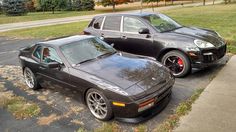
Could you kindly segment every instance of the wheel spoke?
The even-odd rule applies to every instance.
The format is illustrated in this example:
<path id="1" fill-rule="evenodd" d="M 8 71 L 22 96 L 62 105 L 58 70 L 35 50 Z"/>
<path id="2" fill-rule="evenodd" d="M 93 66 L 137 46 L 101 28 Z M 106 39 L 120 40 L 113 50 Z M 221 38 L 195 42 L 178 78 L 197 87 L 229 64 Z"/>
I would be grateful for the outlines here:
<path id="1" fill-rule="evenodd" d="M 98 93 L 97 92 L 93 92 L 89 94 L 88 93 L 87 99 L 87 103 L 90 110 L 93 114 L 96 117 L 100 119 L 102 119 L 106 116 L 107 112 L 107 107 L 103 97 Z"/>

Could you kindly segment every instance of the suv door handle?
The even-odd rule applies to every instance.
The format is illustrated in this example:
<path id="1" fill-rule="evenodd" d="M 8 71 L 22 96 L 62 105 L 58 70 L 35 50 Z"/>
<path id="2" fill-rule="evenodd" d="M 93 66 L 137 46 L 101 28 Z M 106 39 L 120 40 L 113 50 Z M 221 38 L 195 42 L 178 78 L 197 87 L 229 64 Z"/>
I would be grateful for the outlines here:
<path id="1" fill-rule="evenodd" d="M 105 38 L 104 37 L 104 34 L 102 33 L 101 32 L 101 37 Z"/>
<path id="2" fill-rule="evenodd" d="M 124 35 L 123 34 L 121 38 L 123 39 L 127 39 L 128 38 Z"/>

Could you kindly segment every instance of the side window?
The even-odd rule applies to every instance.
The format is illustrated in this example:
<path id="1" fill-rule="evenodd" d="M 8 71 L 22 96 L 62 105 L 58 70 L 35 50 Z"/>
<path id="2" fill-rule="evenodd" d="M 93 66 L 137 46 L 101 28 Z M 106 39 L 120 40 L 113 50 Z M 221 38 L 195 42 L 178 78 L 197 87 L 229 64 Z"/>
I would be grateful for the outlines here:
<path id="1" fill-rule="evenodd" d="M 105 18 L 104 27 L 103 25 L 103 30 L 119 31 L 120 31 L 120 28 L 121 16 L 108 16 Z"/>
<path id="2" fill-rule="evenodd" d="M 100 17 L 102 18 L 98 18 L 94 23 L 93 27 L 96 29 L 100 29 L 102 24 L 103 20 L 104 17 Z"/>
<path id="3" fill-rule="evenodd" d="M 41 55 L 42 47 L 41 46 L 37 46 L 33 53 L 33 56 L 36 58 L 40 60 L 41 59 Z"/>
<path id="4" fill-rule="evenodd" d="M 138 33 L 139 29 L 142 28 L 147 28 L 146 25 L 145 25 L 139 20 L 135 18 L 129 17 L 124 17 L 124 21 L 123 30 L 125 32 L 131 32 Z"/>
<path id="5" fill-rule="evenodd" d="M 57 62 L 62 63 L 62 62 L 57 53 L 56 50 L 50 47 L 47 47 L 43 49 L 43 56 L 42 60 L 44 63 Z"/>

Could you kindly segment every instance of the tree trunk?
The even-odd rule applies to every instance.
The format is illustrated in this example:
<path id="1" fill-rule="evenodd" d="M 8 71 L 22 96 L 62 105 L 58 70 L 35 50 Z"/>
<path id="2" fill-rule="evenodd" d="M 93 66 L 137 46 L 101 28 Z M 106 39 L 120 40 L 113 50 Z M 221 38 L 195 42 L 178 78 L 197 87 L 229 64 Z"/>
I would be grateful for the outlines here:
<path id="1" fill-rule="evenodd" d="M 115 12 L 115 4 L 114 2 L 112 6 L 113 8 L 113 12 Z"/>
<path id="2" fill-rule="evenodd" d="M 154 9 L 153 2 L 151 3 L 152 9 L 153 13 L 154 11 Z"/>
<path id="3" fill-rule="evenodd" d="M 171 0 L 172 6 L 174 4 L 174 0 Z"/>
<path id="4" fill-rule="evenodd" d="M 164 0 L 164 4 L 166 7 L 166 0 Z"/>
<path id="5" fill-rule="evenodd" d="M 142 13 L 143 7 L 143 0 L 141 0 L 141 8 L 140 12 Z"/>
<path id="6" fill-rule="evenodd" d="M 158 4 L 159 2 L 157 0 L 157 8 L 159 5 Z"/>
<path id="7" fill-rule="evenodd" d="M 205 7 L 205 4 L 206 0 L 203 0 L 203 4 Z"/>
<path id="8" fill-rule="evenodd" d="M 54 15 L 55 11 L 55 8 L 54 7 L 52 9 Z"/>
<path id="9" fill-rule="evenodd" d="M 213 0 L 213 6 L 215 2 L 215 1 L 216 0 Z"/>
<path id="10" fill-rule="evenodd" d="M 192 0 L 192 3 L 194 3 L 194 0 Z"/>

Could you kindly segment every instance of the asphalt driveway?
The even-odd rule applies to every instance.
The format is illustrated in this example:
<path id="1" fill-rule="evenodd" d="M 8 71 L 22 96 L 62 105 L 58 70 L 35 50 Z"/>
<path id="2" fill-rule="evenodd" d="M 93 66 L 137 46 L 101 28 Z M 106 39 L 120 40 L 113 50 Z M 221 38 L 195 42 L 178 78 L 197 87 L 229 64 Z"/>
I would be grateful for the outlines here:
<path id="1" fill-rule="evenodd" d="M 0 81 L 4 81 L 7 82 L 6 88 L 13 91 L 15 94 L 26 97 L 28 99 L 32 99 L 40 104 L 41 109 L 46 109 L 42 111 L 40 116 L 28 121 L 32 123 L 22 123 L 22 131 L 27 128 L 28 131 L 32 130 L 36 131 L 47 130 L 48 127 L 42 126 L 37 123 L 41 116 L 49 116 L 53 114 L 60 115 L 65 115 L 71 110 L 77 109 L 73 113 L 63 117 L 53 123 L 47 125 L 50 129 L 50 131 L 73 131 L 81 127 L 86 128 L 84 129 L 92 130 L 102 125 L 104 123 L 97 120 L 91 115 L 86 107 L 80 103 L 80 100 L 78 100 L 76 92 L 69 89 L 63 88 L 56 89 L 52 87 L 43 89 L 35 92 L 27 89 L 23 81 L 17 57 L 18 52 L 17 50 L 21 47 L 27 46 L 39 41 L 41 40 L 32 40 L 30 39 L 26 40 L 8 39 L 0 36 L 0 65 L 5 65 L 0 67 Z M 192 74 L 184 78 L 177 79 L 173 89 L 172 99 L 167 107 L 160 113 L 154 117 L 143 124 L 147 126 L 150 130 L 154 128 L 166 118 L 170 115 L 179 103 L 185 100 L 191 96 L 196 89 L 205 88 L 209 84 L 211 80 L 216 74 L 224 65 L 228 59 L 227 55 L 219 64 L 204 70 L 194 70 Z M 11 123 L 6 123 L 1 125 L 2 119 L 2 113 L 0 108 L 0 130 L 8 130 L 19 131 L 16 128 L 11 126 Z M 127 131 L 132 130 L 135 125 L 114 121 L 110 121 L 116 123 L 122 128 Z M 11 120 L 16 123 L 18 121 L 14 121 L 11 116 L 4 116 L 4 120 Z M 70 123 L 74 121 L 74 124 Z M 49 110 L 50 112 L 46 111 Z"/>

